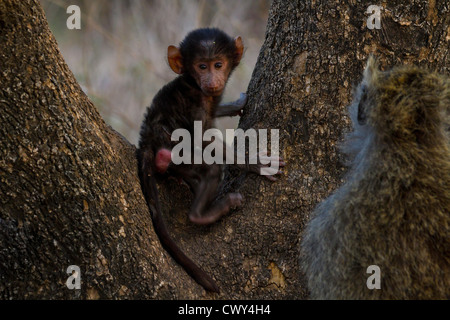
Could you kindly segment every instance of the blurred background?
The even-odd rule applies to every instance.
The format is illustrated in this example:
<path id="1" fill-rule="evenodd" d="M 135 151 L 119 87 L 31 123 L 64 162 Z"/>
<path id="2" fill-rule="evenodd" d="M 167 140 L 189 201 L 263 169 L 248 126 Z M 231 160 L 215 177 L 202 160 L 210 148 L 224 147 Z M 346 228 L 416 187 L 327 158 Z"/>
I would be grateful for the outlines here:
<path id="1" fill-rule="evenodd" d="M 236 100 L 241 92 L 246 92 L 264 37 L 270 4 L 270 0 L 97 0 L 41 0 L 47 19 L 65 60 L 83 89 L 98 109 L 104 120 L 133 144 L 137 145 L 140 127 L 146 109 L 158 90 L 177 75 L 168 67 L 166 55 L 168 45 L 177 45 L 189 31 L 202 27 L 218 27 L 233 37 L 240 35 L 243 39 L 246 48 L 243 60 L 231 77 L 224 95 L 224 102 Z M 69 30 L 65 24 L 71 14 L 66 13 L 68 5 L 78 5 L 81 10 L 81 30 Z M 215 125 L 220 129 L 233 128 L 237 127 L 238 117 L 220 119 Z"/>

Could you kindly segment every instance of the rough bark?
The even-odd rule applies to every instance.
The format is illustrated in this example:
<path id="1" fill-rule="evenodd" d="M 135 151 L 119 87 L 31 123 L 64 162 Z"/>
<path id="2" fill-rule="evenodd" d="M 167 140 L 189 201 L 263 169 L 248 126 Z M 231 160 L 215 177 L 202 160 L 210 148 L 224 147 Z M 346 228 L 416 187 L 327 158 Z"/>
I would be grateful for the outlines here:
<path id="1" fill-rule="evenodd" d="M 336 147 L 349 124 L 345 106 L 350 102 L 352 86 L 358 82 L 369 52 L 376 54 L 385 68 L 400 63 L 414 63 L 448 73 L 449 9 L 445 2 L 425 1 L 384 3 L 380 30 L 366 28 L 368 1 L 274 1 L 270 12 L 265 41 L 248 90 L 249 100 L 240 123 L 241 128 L 280 129 L 280 147 L 287 164 L 283 177 L 275 184 L 258 176 L 241 174 L 232 169 L 226 172 L 224 190 L 239 190 L 246 199 L 245 205 L 210 227 L 198 227 L 189 223 L 186 214 L 191 199 L 188 189 L 171 179 L 161 185 L 163 208 L 168 225 L 175 239 L 186 252 L 216 279 L 222 291 L 220 296 L 205 293 L 162 249 L 154 233 L 137 176 L 134 148 L 103 122 L 92 104 L 81 90 L 61 57 L 38 3 L 34 1 L 1 1 L 0 6 L 0 85 L 1 150 L 0 267 L 0 298 L 191 298 L 294 299 L 307 298 L 307 293 L 299 267 L 299 243 L 302 229 L 315 205 L 340 185 L 345 169 Z M 82 290 L 66 289 L 66 268 L 73 264 L 81 266 Z"/>
<path id="2" fill-rule="evenodd" d="M 48 27 L 43 11 L 37 1 L 2 1 L 0 3 L 0 84 L 1 154 L 0 175 L 1 179 L 0 194 L 0 298 L 34 298 L 45 299 L 68 298 L 176 298 L 200 297 L 203 291 L 164 253 L 153 231 L 148 209 L 142 195 L 138 178 L 134 147 L 104 123 L 93 105 L 82 91 L 62 58 L 55 40 Z M 66 287 L 67 269 L 72 264 L 81 268 L 82 290 L 70 290 Z"/>

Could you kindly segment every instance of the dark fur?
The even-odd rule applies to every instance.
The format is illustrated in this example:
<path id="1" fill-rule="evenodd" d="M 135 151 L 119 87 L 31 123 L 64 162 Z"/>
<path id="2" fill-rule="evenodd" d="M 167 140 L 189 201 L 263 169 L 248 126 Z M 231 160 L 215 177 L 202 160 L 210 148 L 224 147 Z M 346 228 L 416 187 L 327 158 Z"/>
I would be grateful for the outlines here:
<path id="1" fill-rule="evenodd" d="M 185 57 L 184 62 L 185 66 L 191 66 L 193 61 L 199 57 L 203 57 L 209 59 L 221 55 L 225 55 L 229 61 L 232 61 L 232 70 L 239 64 L 240 57 L 235 56 L 236 50 L 234 40 L 222 31 L 216 28 L 204 28 L 195 30 L 189 33 L 179 46 L 182 56 Z M 214 43 L 214 45 L 206 46 L 202 45 L 202 43 Z"/>
<path id="2" fill-rule="evenodd" d="M 155 178 L 156 170 L 154 162 L 156 153 L 162 148 L 170 150 L 177 142 L 172 142 L 170 136 L 175 129 L 182 128 L 189 130 L 193 136 L 195 119 L 203 122 L 203 131 L 211 128 L 213 119 L 222 96 L 206 97 L 193 76 L 192 62 L 200 57 L 210 59 L 221 53 L 231 59 L 229 75 L 239 62 L 235 57 L 236 46 L 234 40 L 218 29 L 201 29 L 190 32 L 180 45 L 180 49 L 183 59 L 183 73 L 160 90 L 155 97 L 145 116 L 141 129 L 138 153 L 139 165 L 139 173 L 144 194 L 150 206 L 155 229 L 163 245 L 176 261 L 182 265 L 191 276 L 207 290 L 215 292 L 220 292 L 214 281 L 181 251 L 170 237 L 162 219 Z M 201 212 L 190 213 L 191 220 L 199 219 L 200 223 L 211 223 L 227 212 L 232 207 L 240 204 L 240 200 L 231 194 L 212 204 L 221 175 L 221 169 L 219 165 L 182 165 L 176 166 L 172 164 L 169 167 L 169 174 L 182 178 L 188 183 L 195 194 L 194 206 Z M 244 99 L 240 104 L 231 105 L 222 110 L 221 115 L 229 115 L 238 114 L 245 103 Z M 214 211 L 214 217 L 209 220 L 202 216 L 207 207 Z M 204 46 L 205 41 L 210 45 Z"/>

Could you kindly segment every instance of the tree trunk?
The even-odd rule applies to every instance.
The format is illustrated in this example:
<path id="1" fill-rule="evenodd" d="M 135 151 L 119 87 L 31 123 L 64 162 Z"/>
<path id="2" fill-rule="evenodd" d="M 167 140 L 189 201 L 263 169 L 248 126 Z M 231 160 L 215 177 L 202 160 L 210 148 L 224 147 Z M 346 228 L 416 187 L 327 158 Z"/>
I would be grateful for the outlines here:
<path id="1" fill-rule="evenodd" d="M 149 212 L 140 188 L 134 147 L 104 123 L 93 105 L 82 91 L 58 50 L 57 44 L 48 27 L 42 8 L 37 1 L 2 1 L 0 3 L 0 88 L 1 148 L 0 271 L 0 298 L 41 298 L 45 299 L 74 298 L 179 298 L 199 297 L 204 293 L 163 250 L 153 230 Z M 81 276 L 81 290 L 69 290 L 65 283 L 69 276 L 66 271 L 70 265 L 79 265 Z"/>
<path id="2" fill-rule="evenodd" d="M 248 89 L 249 101 L 239 125 L 245 130 L 251 128 L 280 129 L 280 150 L 287 163 L 283 176 L 275 184 L 259 176 L 241 174 L 232 169 L 226 171 L 224 190 L 239 190 L 247 201 L 243 208 L 234 211 L 209 228 L 189 224 L 186 214 L 191 199 L 188 189 L 171 179 L 160 186 L 164 214 L 173 237 L 184 251 L 217 280 L 222 293 L 218 295 L 205 293 L 161 247 L 152 227 L 149 211 L 142 196 L 136 169 L 135 148 L 102 121 L 95 108 L 79 87 L 60 54 L 38 1 L 0 0 L 0 118 L 1 174 L 0 243 L 0 298 L 139 298 L 176 299 L 180 298 L 295 299 L 307 298 L 307 292 L 299 267 L 299 243 L 302 229 L 315 205 L 340 185 L 345 171 L 336 146 L 349 125 L 345 109 L 351 99 L 352 86 L 358 82 L 368 53 L 374 53 L 386 68 L 399 63 L 415 63 L 448 73 L 449 9 L 445 2 L 417 1 L 412 4 L 385 4 L 381 14 L 381 29 L 368 29 L 366 25 L 368 2 L 342 1 L 335 3 L 324 1 L 274 1 L 270 12 L 265 41 Z M 79 265 L 81 273 L 81 290 L 69 290 L 66 285 L 69 265 Z"/>

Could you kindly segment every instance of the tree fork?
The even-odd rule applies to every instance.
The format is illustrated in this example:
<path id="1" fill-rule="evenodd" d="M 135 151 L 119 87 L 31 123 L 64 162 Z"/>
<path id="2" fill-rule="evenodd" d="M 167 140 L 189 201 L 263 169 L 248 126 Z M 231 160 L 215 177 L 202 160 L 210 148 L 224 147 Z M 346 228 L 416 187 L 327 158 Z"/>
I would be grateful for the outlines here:
<path id="1" fill-rule="evenodd" d="M 165 253 L 153 231 L 150 215 L 140 190 L 134 147 L 104 123 L 93 105 L 82 91 L 62 58 L 38 1 L 1 0 L 0 5 L 0 212 L 0 298 L 76 299 L 81 298 L 158 298 L 175 299 L 216 298 L 206 293 Z M 260 177 L 244 176 L 229 171 L 226 176 L 227 188 L 241 192 L 247 201 L 243 208 L 230 214 L 213 226 L 204 228 L 189 224 L 185 215 L 190 203 L 187 189 L 171 180 L 160 185 L 162 210 L 167 213 L 169 230 L 184 251 L 214 277 L 222 289 L 220 298 L 249 299 L 300 299 L 308 296 L 299 268 L 299 242 L 304 224 L 315 205 L 339 186 L 344 170 L 336 146 L 348 126 L 346 105 L 350 102 L 352 86 L 358 83 L 368 54 L 375 53 L 384 69 L 400 63 L 414 63 L 448 74 L 448 41 L 450 17 L 446 3 L 422 0 L 406 4 L 386 4 L 381 13 L 381 29 L 368 29 L 366 25 L 368 2 L 286 1 L 274 0 L 270 11 L 265 40 L 247 92 L 249 99 L 239 126 L 243 129 L 280 129 L 280 151 L 287 164 L 284 176 L 274 185 Z M 71 290 L 66 287 L 67 269 L 71 265 L 80 266 L 81 290 Z"/>
<path id="2" fill-rule="evenodd" d="M 1 135 L 0 196 L 2 201 L 0 219 L 0 298 L 11 298 L 170 298 L 195 297 L 202 292 L 167 256 L 160 258 L 162 250 L 154 233 L 147 206 L 141 193 L 135 156 L 135 148 L 104 123 L 94 106 L 83 92 L 65 62 L 50 31 L 41 6 L 37 1 L 1 1 L 0 6 L 1 79 L 0 100 Z M 69 290 L 66 285 L 67 269 L 71 265 L 79 266 L 81 273 L 81 290 Z"/>

